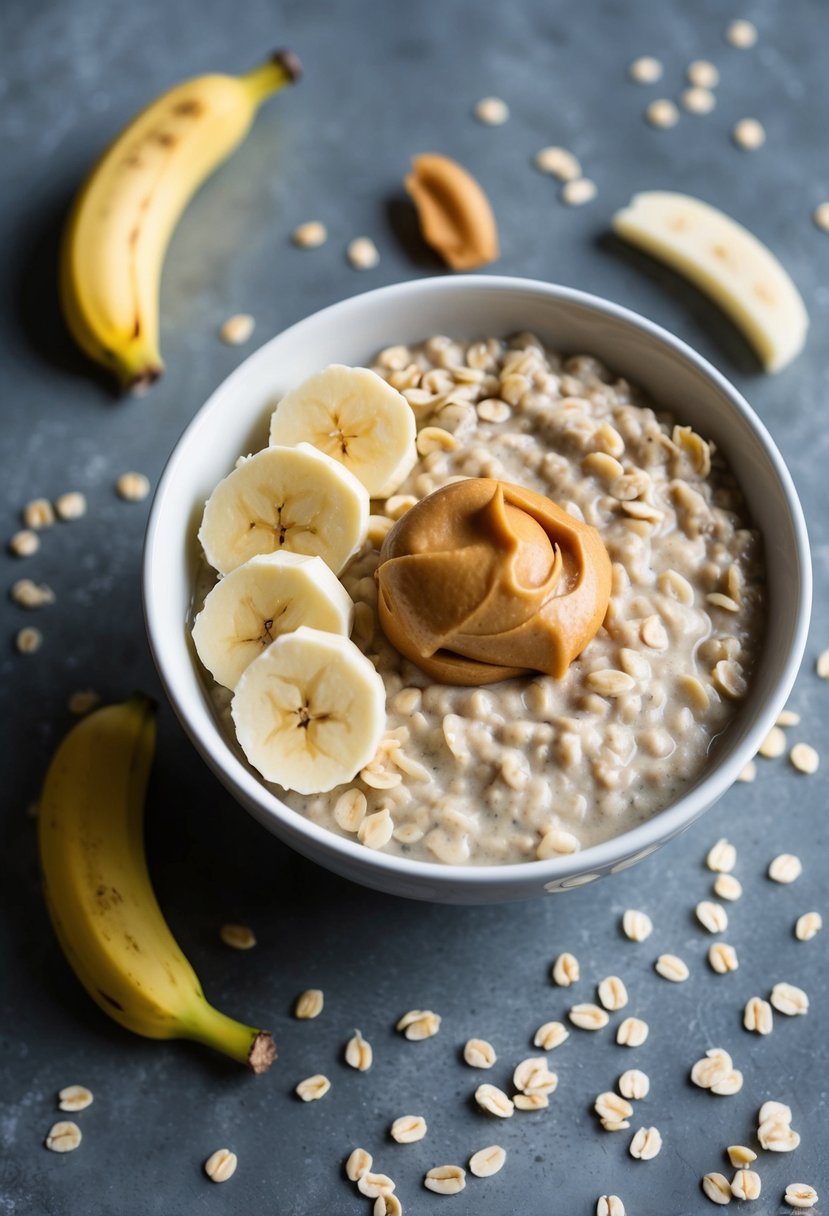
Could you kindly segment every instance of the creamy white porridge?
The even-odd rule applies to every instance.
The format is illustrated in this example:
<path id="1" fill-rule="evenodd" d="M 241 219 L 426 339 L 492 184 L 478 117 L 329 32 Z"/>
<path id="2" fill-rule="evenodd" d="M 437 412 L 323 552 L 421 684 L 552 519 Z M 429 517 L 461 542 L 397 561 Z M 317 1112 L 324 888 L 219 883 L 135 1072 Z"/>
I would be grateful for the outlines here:
<path id="1" fill-rule="evenodd" d="M 454 864 L 511 863 L 567 853 L 619 834 L 658 812 L 699 776 L 711 746 L 732 719 L 746 690 L 762 636 L 764 568 L 759 534 L 749 527 L 738 486 L 711 444 L 651 406 L 637 390 L 588 356 L 564 357 L 545 351 L 533 335 L 521 334 L 505 343 L 494 339 L 468 344 L 437 336 L 414 348 L 394 347 L 380 353 L 374 369 L 407 397 L 417 419 L 419 460 L 405 483 L 384 503 L 374 502 L 368 540 L 341 577 L 357 606 L 353 639 L 378 668 L 387 689 L 387 733 L 373 762 L 349 785 L 308 797 L 272 787 L 289 806 L 325 828 L 399 855 Z M 438 487 L 465 476 L 495 478 L 540 492 L 599 530 L 613 564 L 612 594 L 603 627 L 561 680 L 537 674 L 477 688 L 435 684 L 388 643 L 377 621 L 376 569 L 380 545 L 394 518 Z M 213 694 L 234 746 L 228 691 L 215 685 Z M 197 597 L 199 604 L 215 577 L 206 571 Z"/>

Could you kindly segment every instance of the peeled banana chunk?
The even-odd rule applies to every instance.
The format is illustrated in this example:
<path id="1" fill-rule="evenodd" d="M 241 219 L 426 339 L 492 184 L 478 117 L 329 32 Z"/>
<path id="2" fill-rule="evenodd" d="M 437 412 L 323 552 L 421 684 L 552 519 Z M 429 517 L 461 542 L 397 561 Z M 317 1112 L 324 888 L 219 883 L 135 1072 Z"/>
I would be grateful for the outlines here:
<path id="1" fill-rule="evenodd" d="M 352 779 L 374 757 L 385 727 L 385 688 L 382 678 L 359 648 L 342 634 L 329 633 L 304 626 L 278 637 L 243 671 L 230 706 L 239 744 L 251 765 L 268 781 L 302 794 L 326 792 Z"/>
<path id="2" fill-rule="evenodd" d="M 613 227 L 620 236 L 666 263 L 708 294 L 735 322 L 754 347 L 767 372 L 777 372 L 793 360 L 803 348 L 809 325 L 807 309 L 794 283 L 776 257 L 751 232 L 716 208 L 689 195 L 655 190 L 635 195 L 630 204 L 613 216 Z"/>
<path id="3" fill-rule="evenodd" d="M 219 684 L 234 690 L 244 670 L 277 637 L 303 625 L 348 636 L 353 622 L 354 604 L 342 584 L 320 558 L 283 551 L 251 558 L 218 582 L 208 595 L 193 627 L 193 639 L 200 660 Z"/>
<path id="4" fill-rule="evenodd" d="M 272 446 L 244 460 L 216 487 L 206 504 L 199 535 L 208 562 L 221 574 L 227 574 L 257 555 L 284 551 L 319 557 L 337 575 L 364 541 L 368 525 L 369 499 L 367 490 L 345 466 L 305 442 L 294 447 Z"/>
<path id="5" fill-rule="evenodd" d="M 272 416 L 270 432 L 270 444 L 292 445 L 306 441 L 340 463 L 358 478 L 372 498 L 386 498 L 396 490 L 409 474 L 417 458 L 415 443 L 416 430 L 413 412 L 403 395 L 371 370 L 335 364 L 312 376 L 281 399 Z"/>

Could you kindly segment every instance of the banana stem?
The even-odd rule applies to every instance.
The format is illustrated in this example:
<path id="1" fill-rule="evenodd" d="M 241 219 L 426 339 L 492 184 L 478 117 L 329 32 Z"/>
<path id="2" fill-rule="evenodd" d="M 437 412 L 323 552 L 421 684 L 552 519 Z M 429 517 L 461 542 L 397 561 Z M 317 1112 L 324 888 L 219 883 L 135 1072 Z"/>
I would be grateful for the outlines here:
<path id="1" fill-rule="evenodd" d="M 256 1076 L 266 1071 L 276 1057 L 276 1048 L 270 1033 L 247 1026 L 233 1019 L 204 1002 L 189 1021 L 185 1037 L 213 1048 L 241 1063 L 247 1064 Z"/>
<path id="2" fill-rule="evenodd" d="M 302 74 L 302 65 L 297 56 L 289 50 L 282 49 L 275 52 L 267 62 L 241 75 L 239 79 L 249 90 L 258 105 L 270 95 L 285 86 L 297 82 Z"/>

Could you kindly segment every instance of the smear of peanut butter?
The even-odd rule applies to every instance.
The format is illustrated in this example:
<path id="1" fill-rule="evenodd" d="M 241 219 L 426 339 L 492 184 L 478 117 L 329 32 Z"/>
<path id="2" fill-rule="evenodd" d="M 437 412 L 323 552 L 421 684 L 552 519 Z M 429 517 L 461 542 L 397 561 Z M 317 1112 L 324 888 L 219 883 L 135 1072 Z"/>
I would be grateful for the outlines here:
<path id="1" fill-rule="evenodd" d="M 485 684 L 538 670 L 560 679 L 599 629 L 606 611 L 611 586 L 611 563 L 598 531 L 570 516 L 546 497 L 512 484 L 484 478 L 461 481 L 438 489 L 409 510 L 386 535 L 377 569 L 379 620 L 392 645 L 439 682 L 464 685 Z"/>
<path id="2" fill-rule="evenodd" d="M 457 270 L 473 269 L 493 261 L 499 256 L 499 243 L 496 222 L 489 200 L 477 180 L 455 161 L 437 154 L 423 154 L 413 158 L 411 173 L 405 179 L 405 187 L 415 203 L 424 240 L 440 254 L 450 267 Z"/>

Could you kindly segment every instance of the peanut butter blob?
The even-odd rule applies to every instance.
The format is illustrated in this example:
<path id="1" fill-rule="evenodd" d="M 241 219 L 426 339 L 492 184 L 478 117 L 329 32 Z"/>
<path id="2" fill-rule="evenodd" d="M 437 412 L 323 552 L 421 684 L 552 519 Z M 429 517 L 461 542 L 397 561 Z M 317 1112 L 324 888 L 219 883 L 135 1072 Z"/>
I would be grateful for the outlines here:
<path id="1" fill-rule="evenodd" d="M 379 618 L 386 636 L 398 650 L 438 682 L 463 685 L 487 684 L 538 670 L 559 679 L 598 631 L 606 611 L 611 585 L 611 562 L 598 532 L 565 512 L 544 496 L 515 485 L 481 477 L 454 483 L 435 491 L 408 511 L 386 535 L 377 569 Z"/>

